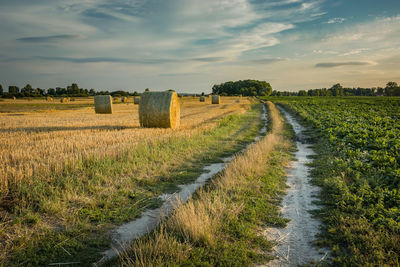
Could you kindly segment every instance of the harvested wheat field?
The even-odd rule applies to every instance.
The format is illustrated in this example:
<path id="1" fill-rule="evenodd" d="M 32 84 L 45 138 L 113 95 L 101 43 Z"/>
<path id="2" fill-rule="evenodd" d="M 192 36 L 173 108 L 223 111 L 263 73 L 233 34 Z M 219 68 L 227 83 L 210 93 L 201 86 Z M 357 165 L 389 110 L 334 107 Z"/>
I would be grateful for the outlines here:
<path id="1" fill-rule="evenodd" d="M 159 194 L 177 190 L 177 184 L 189 182 L 200 172 L 200 167 L 207 163 L 217 161 L 220 156 L 233 153 L 241 148 L 255 136 L 260 127 L 260 107 L 247 100 L 236 103 L 236 97 L 223 97 L 223 105 L 213 105 L 201 102 L 196 98 L 180 99 L 181 122 L 179 129 L 141 128 L 139 124 L 138 104 L 113 104 L 113 114 L 94 114 L 93 98 L 76 98 L 74 102 L 62 103 L 57 99 L 50 103 L 45 100 L 7 100 L 0 102 L 0 192 L 0 264 L 31 265 L 44 265 L 77 258 L 82 263 L 94 262 L 98 257 L 99 248 L 109 246 L 108 232 L 116 225 L 138 216 L 146 208 L 160 205 Z"/>

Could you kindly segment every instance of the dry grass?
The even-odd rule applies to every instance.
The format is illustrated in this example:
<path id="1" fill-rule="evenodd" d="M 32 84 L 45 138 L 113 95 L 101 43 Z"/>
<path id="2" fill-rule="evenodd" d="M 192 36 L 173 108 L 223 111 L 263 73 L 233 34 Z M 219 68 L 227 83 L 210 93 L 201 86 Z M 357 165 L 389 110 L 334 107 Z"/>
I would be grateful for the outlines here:
<path id="1" fill-rule="evenodd" d="M 130 104 L 126 105 L 115 105 L 115 112 L 111 115 L 103 115 L 95 114 L 93 107 L 88 107 L 77 110 L 47 111 L 0 113 L 0 171 L 0 197 L 7 193 L 8 188 L 12 187 L 23 181 L 29 180 L 33 175 L 39 175 L 43 177 L 62 172 L 66 165 L 73 169 L 78 161 L 95 155 L 99 157 L 117 155 L 125 149 L 126 145 L 138 144 L 148 140 L 157 140 L 172 136 L 182 137 L 189 136 L 195 133 L 209 129 L 215 126 L 215 120 L 229 114 L 245 111 L 249 107 L 249 102 L 239 104 L 235 103 L 234 98 L 226 98 L 224 106 L 213 106 L 190 99 L 183 99 L 181 111 L 181 128 L 177 131 L 166 129 L 147 129 L 139 127 L 138 112 L 138 106 Z M 1 102 L 0 106 L 5 105 L 12 105 L 11 101 L 7 102 Z M 28 101 L 16 100 L 27 106 Z M 32 101 L 38 103 L 47 101 L 43 99 Z"/>
<path id="2" fill-rule="evenodd" d="M 131 169 L 116 174 L 98 174 L 94 165 L 89 169 L 80 165 L 86 160 L 108 158 L 117 160 L 111 164 L 118 164 L 119 157 L 128 149 L 133 150 L 141 144 L 158 144 L 179 139 L 186 140 L 193 136 L 201 138 L 202 134 L 216 128 L 218 119 L 230 114 L 243 113 L 250 107 L 250 102 L 246 100 L 239 104 L 235 103 L 236 98 L 225 97 L 223 105 L 219 106 L 198 102 L 198 99 L 188 98 L 181 100 L 181 127 L 177 130 L 156 128 L 151 129 L 139 127 L 138 106 L 132 103 L 114 105 L 114 114 L 94 114 L 93 99 L 83 99 L 77 98 L 75 102 L 62 104 L 57 99 L 53 105 L 80 109 L 59 110 L 55 109 L 49 110 L 45 100 L 15 100 L 0 102 L 0 110 L 10 110 L 14 112 L 0 112 L 0 161 L 5 164 L 0 165 L 0 263 L 10 255 L 9 251 L 17 250 L 23 251 L 35 234 L 55 230 L 59 227 L 67 227 L 84 225 L 90 221 L 89 217 L 82 216 L 80 212 L 85 209 L 91 211 L 100 204 L 102 199 L 106 205 L 111 205 L 118 194 L 135 194 L 143 198 L 149 192 L 138 188 L 132 189 L 131 183 L 136 183 L 141 186 L 165 176 L 172 169 L 176 168 L 198 152 L 199 147 L 185 149 L 185 156 L 176 161 L 174 166 L 169 166 L 167 160 L 150 154 L 142 149 L 140 153 L 144 153 L 143 161 L 129 168 L 135 168 L 134 178 Z M 62 176 L 69 171 L 82 168 L 82 174 Z M 27 190 L 36 202 L 32 203 L 30 199 L 25 198 Z M 17 211 L 12 209 L 14 204 L 18 206 Z"/>
<path id="3" fill-rule="evenodd" d="M 260 141 L 249 146 L 245 152 L 236 156 L 228 165 L 220 176 L 213 180 L 210 189 L 200 191 L 195 199 L 191 199 L 186 203 L 177 207 L 174 213 L 150 236 L 132 243 L 130 248 L 120 255 L 120 264 L 124 266 L 153 266 L 167 264 L 172 261 L 178 265 L 188 259 L 192 246 L 202 244 L 206 247 L 212 246 L 218 237 L 217 231 L 227 218 L 236 218 L 243 208 L 243 203 L 238 203 L 234 200 L 242 190 L 260 191 L 261 182 L 255 178 L 265 175 L 270 153 L 279 146 L 289 149 L 290 143 L 284 142 L 282 136 L 284 123 L 273 103 L 268 102 L 270 118 L 272 122 L 272 131 Z"/>

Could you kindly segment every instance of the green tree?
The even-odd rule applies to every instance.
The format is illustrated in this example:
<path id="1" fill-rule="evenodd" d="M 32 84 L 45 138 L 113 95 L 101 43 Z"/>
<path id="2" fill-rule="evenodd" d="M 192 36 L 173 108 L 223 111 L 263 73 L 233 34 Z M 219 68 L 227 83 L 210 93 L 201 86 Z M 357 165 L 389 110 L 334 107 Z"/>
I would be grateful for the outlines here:
<path id="1" fill-rule="evenodd" d="M 149 92 L 150 90 L 151 89 L 147 88 L 146 87 L 145 92 Z"/>
<path id="2" fill-rule="evenodd" d="M 298 96 L 307 96 L 307 92 L 305 90 L 301 90 L 298 92 Z"/>
<path id="3" fill-rule="evenodd" d="M 389 81 L 391 82 L 388 82 L 385 88 L 385 95 L 390 96 L 400 96 L 400 88 L 396 82 Z"/>
<path id="4" fill-rule="evenodd" d="M 3 93 L 3 88 L 1 84 L 0 85 L 0 95 L 3 95 L 4 91 Z"/>
<path id="5" fill-rule="evenodd" d="M 129 96 L 129 93 L 122 90 L 117 90 L 119 91 L 115 91 L 111 92 L 111 95 L 115 97 L 117 97 L 117 95 L 122 96 Z"/>
<path id="6" fill-rule="evenodd" d="M 18 94 L 19 92 L 19 87 L 15 86 L 9 86 L 9 90 L 8 88 L 9 93 L 15 95 L 13 94 Z"/>
<path id="7" fill-rule="evenodd" d="M 21 89 L 21 93 L 22 93 L 26 96 L 30 96 L 34 95 L 34 90 L 30 84 L 27 84 L 26 86 Z"/>
<path id="8" fill-rule="evenodd" d="M 54 88 L 50 88 L 47 90 L 47 94 L 50 95 L 54 95 L 52 96 L 56 95 L 56 92 Z"/>
<path id="9" fill-rule="evenodd" d="M 338 84 L 333 85 L 330 89 L 332 93 L 333 96 L 343 96 L 343 87 L 339 84 L 341 83 L 336 83 Z"/>
<path id="10" fill-rule="evenodd" d="M 231 81 L 220 84 L 212 86 L 212 93 L 221 95 L 223 93 L 230 95 L 234 95 L 255 96 L 269 96 L 272 92 L 272 88 L 270 84 L 265 81 L 251 80 L 240 80 L 235 82 Z"/>

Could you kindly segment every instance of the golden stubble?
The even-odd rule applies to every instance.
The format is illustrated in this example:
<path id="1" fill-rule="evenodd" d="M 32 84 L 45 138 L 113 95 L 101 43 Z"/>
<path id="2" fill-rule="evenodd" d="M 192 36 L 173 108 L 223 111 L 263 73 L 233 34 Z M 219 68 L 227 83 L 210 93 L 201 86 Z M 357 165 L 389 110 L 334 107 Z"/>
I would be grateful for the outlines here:
<path id="1" fill-rule="evenodd" d="M 152 141 L 162 140 L 171 137 L 189 137 L 197 133 L 211 129 L 216 126 L 216 120 L 226 115 L 245 112 L 249 107 L 250 102 L 246 100 L 236 104 L 236 98 L 225 97 L 223 105 L 211 105 L 210 100 L 199 102 L 199 97 L 185 97 L 180 99 L 181 103 L 181 127 L 176 130 L 156 128 L 139 128 L 138 106 L 131 103 L 125 104 L 114 104 L 114 114 L 95 114 L 93 106 L 74 110 L 50 110 L 38 107 L 31 110 L 28 105 L 50 103 L 44 100 L 9 100 L 5 102 L 0 102 L 0 109 L 12 107 L 15 103 L 24 104 L 22 113 L 17 110 L 10 113 L 0 113 L 0 174 L 0 198 L 6 194 L 9 189 L 23 182 L 27 182 L 34 176 L 46 179 L 55 174 L 62 172 L 66 167 L 75 168 L 78 161 L 92 157 L 117 156 L 128 148 L 132 148 L 137 144 Z M 58 99 L 54 99 L 52 104 L 64 105 L 83 104 L 93 103 L 93 100 L 81 100 L 77 99 L 66 104 L 59 103 Z"/>

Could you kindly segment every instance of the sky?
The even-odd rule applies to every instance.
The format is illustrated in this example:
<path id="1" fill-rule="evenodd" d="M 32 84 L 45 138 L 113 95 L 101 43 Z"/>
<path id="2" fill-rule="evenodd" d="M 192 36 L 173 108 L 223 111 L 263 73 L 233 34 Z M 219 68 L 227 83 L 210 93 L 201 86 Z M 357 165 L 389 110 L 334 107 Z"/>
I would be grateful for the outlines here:
<path id="1" fill-rule="evenodd" d="M 156 91 L 174 89 L 178 92 L 211 92 L 212 85 L 230 81 L 249 79 L 263 80 L 270 83 L 274 90 L 291 91 L 315 88 L 329 88 L 337 82 L 346 87 L 384 87 L 388 81 L 400 82 L 400 0 L 176 0 L 0 0 L 0 84 L 6 89 L 10 84 L 22 87 L 28 83 L 37 88 L 64 87 L 77 82 L 79 87 L 98 90 L 121 90 L 142 92 L 146 87 Z"/>

